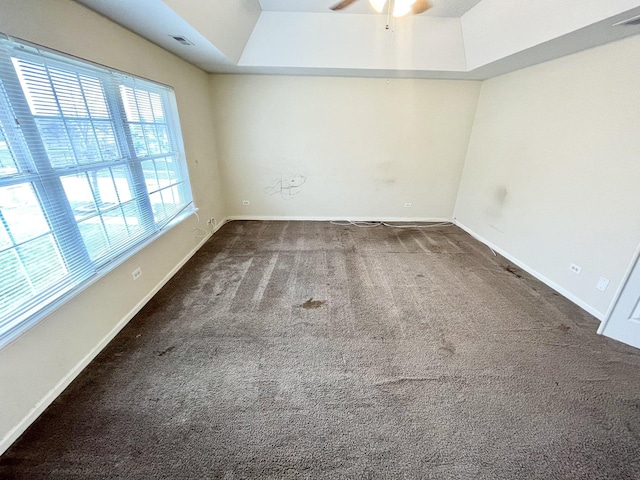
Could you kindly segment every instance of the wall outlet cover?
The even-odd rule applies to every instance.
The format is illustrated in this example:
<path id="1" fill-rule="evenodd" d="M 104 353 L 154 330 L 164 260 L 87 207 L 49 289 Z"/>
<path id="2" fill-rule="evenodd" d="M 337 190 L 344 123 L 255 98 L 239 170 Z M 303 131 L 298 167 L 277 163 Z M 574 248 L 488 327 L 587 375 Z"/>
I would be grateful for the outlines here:
<path id="1" fill-rule="evenodd" d="M 135 280 L 139 279 L 142 273 L 140 267 L 137 268 L 131 272 L 131 273 L 133 280 Z"/>
<path id="2" fill-rule="evenodd" d="M 608 287 L 609 281 L 608 279 L 604 277 L 600 277 L 597 283 L 596 288 L 601 291 L 603 292 L 606 291 L 607 287 Z"/>

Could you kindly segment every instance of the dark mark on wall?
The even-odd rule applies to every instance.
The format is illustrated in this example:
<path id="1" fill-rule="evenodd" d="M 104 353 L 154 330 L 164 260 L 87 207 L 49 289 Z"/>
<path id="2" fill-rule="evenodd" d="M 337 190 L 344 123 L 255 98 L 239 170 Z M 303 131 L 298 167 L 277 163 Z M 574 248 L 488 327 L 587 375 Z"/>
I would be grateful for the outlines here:
<path id="1" fill-rule="evenodd" d="M 497 205 L 501 206 L 504 205 L 508 192 L 506 187 L 502 186 L 498 187 L 497 187 L 494 193 L 494 197 Z"/>

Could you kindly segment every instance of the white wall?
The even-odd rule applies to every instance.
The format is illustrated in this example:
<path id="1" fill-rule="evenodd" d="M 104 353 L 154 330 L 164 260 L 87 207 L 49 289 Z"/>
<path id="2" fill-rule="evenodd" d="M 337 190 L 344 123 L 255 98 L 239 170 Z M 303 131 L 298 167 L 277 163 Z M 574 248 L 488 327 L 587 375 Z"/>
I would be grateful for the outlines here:
<path id="1" fill-rule="evenodd" d="M 226 55 L 235 64 L 239 59 L 242 53 L 261 12 L 258 0 L 162 0 L 173 10 Z"/>
<path id="2" fill-rule="evenodd" d="M 588 310 L 601 317 L 606 311 L 640 240 L 640 67 L 640 35 L 488 80 L 483 84 L 456 207 L 455 215 L 461 223 L 548 280 Z M 605 293 L 594 288 L 600 275 L 612 280 Z M 583 268 L 578 277 L 567 269 L 572 262 Z"/>
<path id="3" fill-rule="evenodd" d="M 122 321 L 127 319 L 144 300 L 200 242 L 192 230 L 198 225 L 194 216 L 180 224 L 8 345 L 0 350 L 0 454 L 56 394 L 77 371 L 76 367 L 89 359 Z M 0 4 L 0 31 L 18 37 L 171 85 L 175 88 L 189 169 L 196 203 L 200 208 L 200 218 L 214 217 L 221 221 L 223 214 L 213 135 L 213 122 L 208 102 L 209 90 L 208 75 L 165 51 L 70 0 L 3 0 Z M 142 277 L 134 283 L 129 274 L 137 266 L 142 267 Z"/>
<path id="4" fill-rule="evenodd" d="M 216 133 L 226 189 L 229 215 L 258 217 L 373 218 L 451 218 L 480 87 L 480 82 L 452 81 L 308 77 L 216 75 L 212 77 L 213 107 L 216 117 Z M 272 190 L 280 180 L 294 185 L 302 181 L 297 175 L 307 179 L 292 196 Z M 252 202 L 249 206 L 242 206 L 243 199 Z M 403 207 L 406 202 L 413 203 L 411 208 Z"/>
<path id="5" fill-rule="evenodd" d="M 290 67 L 320 69 L 348 69 L 418 71 L 461 72 L 466 71 L 465 50 L 459 18 L 423 16 L 409 16 L 391 20 L 391 28 L 386 30 L 387 19 L 385 15 L 287 12 L 263 12 L 258 21 L 239 62 L 240 66 Z"/>
<path id="6" fill-rule="evenodd" d="M 462 16 L 461 20 L 465 46 L 467 67 L 471 70 L 548 42 L 639 6 L 639 0 L 564 0 L 560 2 L 556 0 L 538 0 L 531 2 L 515 2 L 511 0 L 483 0 Z"/>

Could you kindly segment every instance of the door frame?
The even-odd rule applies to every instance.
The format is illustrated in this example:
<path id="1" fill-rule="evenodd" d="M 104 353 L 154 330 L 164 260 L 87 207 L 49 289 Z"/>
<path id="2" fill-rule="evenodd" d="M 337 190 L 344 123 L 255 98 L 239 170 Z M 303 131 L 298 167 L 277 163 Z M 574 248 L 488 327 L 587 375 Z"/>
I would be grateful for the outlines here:
<path id="1" fill-rule="evenodd" d="M 616 307 L 633 271 L 636 267 L 640 268 L 640 243 L 639 243 L 630 263 L 616 292 L 603 320 L 598 328 L 597 333 L 603 335 L 607 325 Z"/>

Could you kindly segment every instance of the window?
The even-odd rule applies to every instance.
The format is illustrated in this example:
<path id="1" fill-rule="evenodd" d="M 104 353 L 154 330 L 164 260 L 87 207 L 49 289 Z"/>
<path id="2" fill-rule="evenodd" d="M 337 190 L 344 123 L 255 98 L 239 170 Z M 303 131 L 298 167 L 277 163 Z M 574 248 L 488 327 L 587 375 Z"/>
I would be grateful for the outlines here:
<path id="1" fill-rule="evenodd" d="M 39 47 L 3 37 L 0 41 L 0 339 L 40 316 L 44 310 L 75 292 L 106 269 L 108 264 L 132 254 L 141 244 L 157 235 L 177 217 L 193 208 L 174 96 L 171 88 L 48 51 Z"/>

